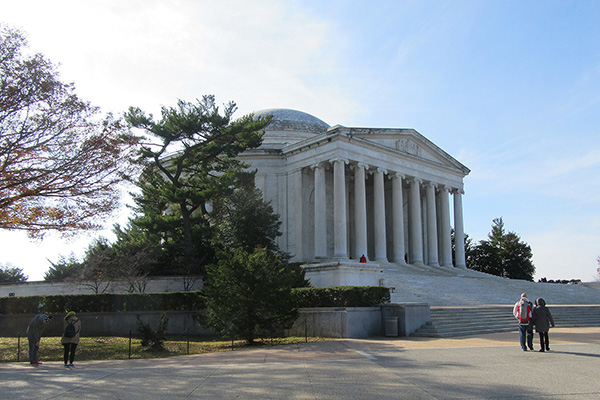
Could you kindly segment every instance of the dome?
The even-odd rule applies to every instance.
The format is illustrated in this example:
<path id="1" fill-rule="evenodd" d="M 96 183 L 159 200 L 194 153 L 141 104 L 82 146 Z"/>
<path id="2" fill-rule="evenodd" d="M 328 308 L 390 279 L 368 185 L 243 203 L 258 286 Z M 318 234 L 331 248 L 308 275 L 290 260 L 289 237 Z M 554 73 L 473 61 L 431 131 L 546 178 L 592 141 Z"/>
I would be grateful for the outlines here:
<path id="1" fill-rule="evenodd" d="M 307 113 L 290 109 L 275 108 L 257 111 L 253 114 L 257 117 L 260 117 L 270 115 L 274 116 L 271 122 L 265 129 L 267 131 L 290 131 L 314 133 L 317 134 L 326 132 L 329 127 L 329 125 L 318 118 Z"/>

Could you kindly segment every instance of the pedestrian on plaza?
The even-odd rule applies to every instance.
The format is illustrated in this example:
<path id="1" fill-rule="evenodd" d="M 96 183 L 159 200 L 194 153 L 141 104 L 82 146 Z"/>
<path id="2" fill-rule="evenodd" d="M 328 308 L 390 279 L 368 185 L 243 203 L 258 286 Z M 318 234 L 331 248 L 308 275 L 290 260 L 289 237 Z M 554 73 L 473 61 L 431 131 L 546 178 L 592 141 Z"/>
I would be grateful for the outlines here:
<path id="1" fill-rule="evenodd" d="M 550 351 L 549 344 L 549 336 L 548 334 L 550 326 L 556 327 L 549 309 L 546 307 L 546 303 L 544 299 L 540 297 L 535 302 L 535 307 L 532 313 L 532 319 L 536 330 L 539 334 L 540 342 L 540 352 Z"/>
<path id="2" fill-rule="evenodd" d="M 513 310 L 513 315 L 519 320 L 519 334 L 520 344 L 523 351 L 531 350 L 533 350 L 533 333 L 532 312 L 533 304 L 528 299 L 526 293 L 522 293 L 519 301 L 515 303 Z"/>
<path id="3" fill-rule="evenodd" d="M 75 352 L 80 338 L 81 322 L 74 311 L 69 311 L 66 315 L 63 322 L 63 332 L 61 342 L 64 348 L 64 366 L 70 368 L 74 367 Z"/>
<path id="4" fill-rule="evenodd" d="M 39 365 L 43 364 L 38 360 L 39 354 L 39 349 L 41 337 L 43 331 L 46 325 L 51 322 L 51 317 L 45 314 L 37 314 L 32 320 L 29 325 L 27 329 L 27 335 L 29 343 L 29 360 L 31 365 Z"/>
<path id="5" fill-rule="evenodd" d="M 359 262 L 362 263 L 367 263 L 367 260 L 364 254 L 359 258 Z"/>

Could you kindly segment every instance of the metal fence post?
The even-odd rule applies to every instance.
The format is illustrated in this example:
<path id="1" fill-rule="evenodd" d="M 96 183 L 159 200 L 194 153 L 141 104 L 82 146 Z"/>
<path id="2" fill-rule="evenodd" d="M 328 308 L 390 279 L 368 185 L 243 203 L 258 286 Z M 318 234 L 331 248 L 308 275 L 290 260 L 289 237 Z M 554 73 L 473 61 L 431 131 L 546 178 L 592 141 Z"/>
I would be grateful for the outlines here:
<path id="1" fill-rule="evenodd" d="M 304 322 L 305 324 L 305 343 L 309 342 L 308 341 L 307 326 L 307 320 L 306 317 Z"/>

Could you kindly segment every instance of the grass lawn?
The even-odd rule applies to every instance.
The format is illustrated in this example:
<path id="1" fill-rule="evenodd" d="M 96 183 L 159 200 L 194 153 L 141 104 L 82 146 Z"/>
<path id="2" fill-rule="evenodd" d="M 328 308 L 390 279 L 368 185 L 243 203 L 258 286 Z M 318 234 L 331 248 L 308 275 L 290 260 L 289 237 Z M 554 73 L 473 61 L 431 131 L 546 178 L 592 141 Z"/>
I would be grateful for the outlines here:
<path id="1" fill-rule="evenodd" d="M 76 351 L 76 361 L 103 360 L 160 358 L 190 354 L 198 354 L 221 351 L 232 351 L 232 341 L 212 340 L 202 337 L 190 337 L 188 350 L 188 340 L 184 337 L 173 337 L 166 341 L 164 351 L 149 350 L 141 346 L 141 338 L 131 338 L 131 357 L 130 353 L 130 340 L 126 337 L 82 337 Z M 23 362 L 28 361 L 28 341 L 26 337 L 20 339 L 20 353 L 18 338 L 0 337 L 0 362 Z M 61 337 L 42 337 L 39 352 L 41 361 L 63 361 L 63 347 L 60 342 Z M 303 343 L 307 340 L 303 337 L 289 337 L 258 340 L 250 347 L 243 341 L 234 341 L 233 346 L 234 350 L 254 348 L 261 346 L 283 345 Z M 322 338 L 308 338 L 309 342 L 327 340 Z"/>

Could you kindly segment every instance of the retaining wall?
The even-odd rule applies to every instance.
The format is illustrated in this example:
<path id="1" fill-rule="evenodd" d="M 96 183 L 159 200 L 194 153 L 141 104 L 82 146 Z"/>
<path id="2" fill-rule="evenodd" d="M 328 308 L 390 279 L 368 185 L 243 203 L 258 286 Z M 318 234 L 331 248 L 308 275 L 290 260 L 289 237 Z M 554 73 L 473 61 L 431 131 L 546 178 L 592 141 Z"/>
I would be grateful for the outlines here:
<path id="1" fill-rule="evenodd" d="M 4 283 L 0 284 L 0 297 L 46 295 L 69 294 L 93 294 L 94 292 L 90 287 L 82 283 L 64 282 L 60 282 L 32 281 L 33 282 L 13 283 Z M 183 277 L 170 277 L 154 278 L 148 278 L 145 293 L 186 291 L 184 281 Z M 126 281 L 111 281 L 105 291 L 105 293 L 128 293 L 129 285 Z M 187 290 L 199 290 L 203 288 L 203 283 L 202 279 L 198 278 L 185 282 L 189 286 Z M 104 289 L 105 283 L 100 287 Z"/>
<path id="2" fill-rule="evenodd" d="M 335 338 L 362 338 L 384 335 L 384 318 L 397 316 L 399 325 L 398 336 L 407 336 L 429 320 L 429 308 L 428 304 L 412 303 L 410 304 L 388 304 L 378 307 L 342 308 L 307 308 L 299 310 L 299 316 L 293 327 L 285 332 L 287 336 L 315 336 Z M 81 335 L 86 336 L 127 336 L 131 332 L 137 335 L 137 315 L 144 322 L 155 329 L 163 312 L 124 312 L 82 313 L 78 314 L 82 322 Z M 170 311 L 166 313 L 169 320 L 167 334 L 211 335 L 211 331 L 203 328 L 196 320 L 196 312 Z M 11 337 L 26 336 L 26 328 L 34 315 L 0 315 L 0 336 Z M 55 314 L 43 333 L 46 336 L 61 336 L 63 314 Z"/>

